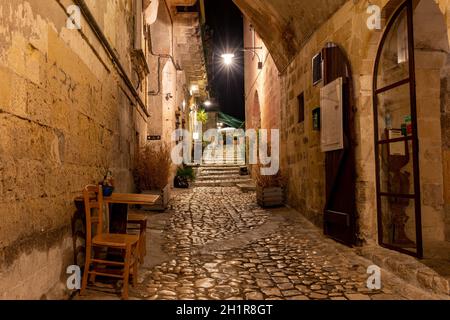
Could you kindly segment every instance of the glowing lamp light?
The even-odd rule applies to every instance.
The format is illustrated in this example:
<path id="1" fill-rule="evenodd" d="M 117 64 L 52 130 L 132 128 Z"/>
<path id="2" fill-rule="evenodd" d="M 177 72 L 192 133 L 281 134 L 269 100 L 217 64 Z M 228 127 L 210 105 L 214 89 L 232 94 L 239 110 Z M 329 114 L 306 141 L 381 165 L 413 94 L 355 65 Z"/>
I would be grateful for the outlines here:
<path id="1" fill-rule="evenodd" d="M 220 56 L 224 59 L 223 60 L 224 64 L 228 66 L 232 64 L 233 62 L 233 60 L 235 56 L 234 54 L 228 53 L 229 54 L 224 54 Z"/>
<path id="2" fill-rule="evenodd" d="M 208 100 L 204 102 L 204 104 L 206 107 L 210 107 L 212 105 L 211 101 Z"/>
<path id="3" fill-rule="evenodd" d="M 193 95 L 198 93 L 199 91 L 199 86 L 195 84 L 193 85 L 191 85 L 190 90 L 190 94 Z"/>

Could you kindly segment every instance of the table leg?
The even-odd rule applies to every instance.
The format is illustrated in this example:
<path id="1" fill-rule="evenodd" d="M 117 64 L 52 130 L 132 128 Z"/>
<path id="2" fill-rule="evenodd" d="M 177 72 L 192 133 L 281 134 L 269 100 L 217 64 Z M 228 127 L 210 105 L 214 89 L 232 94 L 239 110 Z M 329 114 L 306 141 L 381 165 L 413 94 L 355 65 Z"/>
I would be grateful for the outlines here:
<path id="1" fill-rule="evenodd" d="M 128 209 L 128 205 L 126 204 L 110 204 L 109 213 L 110 211 L 110 233 L 121 234 L 126 234 L 127 232 Z"/>

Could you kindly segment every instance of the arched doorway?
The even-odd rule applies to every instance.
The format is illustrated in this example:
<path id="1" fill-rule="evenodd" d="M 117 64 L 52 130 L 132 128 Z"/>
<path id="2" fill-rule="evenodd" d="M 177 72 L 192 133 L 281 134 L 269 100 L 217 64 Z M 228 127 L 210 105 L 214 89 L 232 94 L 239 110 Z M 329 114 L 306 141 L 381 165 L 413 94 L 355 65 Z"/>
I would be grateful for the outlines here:
<path id="1" fill-rule="evenodd" d="M 252 127 L 257 130 L 260 129 L 261 129 L 262 124 L 261 115 L 261 111 L 259 95 L 257 90 L 256 89 L 254 96 L 252 112 L 252 118 L 251 116 L 252 122 Z"/>
<path id="2" fill-rule="evenodd" d="M 435 241 L 443 241 L 445 237 L 443 198 L 442 138 L 440 113 L 441 99 L 439 90 L 440 86 L 440 72 L 448 52 L 448 40 L 446 34 L 446 26 L 442 14 L 433 0 L 422 0 L 418 2 L 407 0 L 401 3 L 393 13 L 387 25 L 379 46 L 374 71 L 373 91 L 377 201 L 378 233 L 379 243 L 383 246 L 421 258 L 424 254 L 424 246 L 430 248 Z M 388 5 L 389 10 L 393 7 Z"/>

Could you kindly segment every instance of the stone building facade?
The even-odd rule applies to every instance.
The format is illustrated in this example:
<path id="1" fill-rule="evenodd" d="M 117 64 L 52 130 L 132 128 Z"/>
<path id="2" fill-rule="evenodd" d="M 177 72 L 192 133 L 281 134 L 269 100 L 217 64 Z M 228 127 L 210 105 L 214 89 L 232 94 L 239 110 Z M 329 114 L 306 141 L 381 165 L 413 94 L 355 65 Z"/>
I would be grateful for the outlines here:
<path id="1" fill-rule="evenodd" d="M 175 5 L 184 5 L 183 1 L 159 1 L 159 6 L 147 0 L 64 0 L 52 1 L 30 0 L 4 0 L 0 5 L 0 133 L 0 299 L 32 299 L 61 297 L 68 293 L 66 285 L 66 268 L 74 263 L 78 243 L 72 229 L 75 210 L 74 200 L 86 184 L 100 182 L 108 169 L 112 170 L 118 192 L 134 192 L 133 163 L 137 149 L 146 144 L 148 135 L 160 134 L 164 141 L 170 142 L 172 130 L 177 126 L 178 110 L 189 97 L 188 88 L 191 74 L 182 71 L 183 64 L 173 58 L 174 43 L 168 41 L 165 28 L 176 14 Z M 155 24 L 164 36 L 149 41 L 150 24 Z M 198 17 L 183 23 L 188 25 L 197 21 L 193 28 L 199 25 L 198 13 L 191 13 Z M 160 69 L 156 63 L 155 52 L 167 55 L 160 58 Z M 178 33 L 177 41 L 189 35 Z"/>
<path id="2" fill-rule="evenodd" d="M 277 128 L 281 129 L 281 172 L 289 177 L 287 200 L 289 205 L 299 210 L 318 226 L 322 226 L 326 195 L 325 155 L 321 150 L 320 132 L 313 128 L 313 110 L 320 106 L 320 85 L 314 86 L 312 80 L 312 58 L 330 43 L 337 45 L 349 60 L 353 83 L 356 180 L 357 239 L 360 244 L 377 245 L 378 238 L 375 155 L 374 146 L 374 131 L 373 84 L 376 55 L 387 24 L 394 11 L 404 1 L 334 1 L 332 6 L 311 1 L 260 1 L 234 0 L 245 15 L 244 39 L 246 47 L 264 47 L 256 50 L 262 57 L 265 66 L 259 71 L 252 53 L 247 53 L 245 62 L 246 82 L 246 103 L 247 127 Z M 415 67 L 416 83 L 420 178 L 423 244 L 425 257 L 449 257 L 449 183 L 450 179 L 448 142 L 449 136 L 448 106 L 449 52 L 450 2 L 443 0 L 413 1 L 414 13 Z M 380 9 L 380 28 L 370 29 L 367 23 L 372 18 L 374 5 Z M 304 121 L 299 121 L 299 97 L 302 93 L 304 101 Z"/>

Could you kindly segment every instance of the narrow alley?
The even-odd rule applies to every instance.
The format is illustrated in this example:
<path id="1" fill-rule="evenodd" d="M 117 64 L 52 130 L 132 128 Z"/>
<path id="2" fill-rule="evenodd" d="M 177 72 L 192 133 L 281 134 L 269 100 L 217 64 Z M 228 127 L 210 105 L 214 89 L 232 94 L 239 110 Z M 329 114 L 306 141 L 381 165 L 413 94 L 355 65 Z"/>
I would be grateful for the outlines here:
<path id="1" fill-rule="evenodd" d="M 367 268 L 373 263 L 357 255 L 353 250 L 324 237 L 318 229 L 294 210 L 286 208 L 264 210 L 256 204 L 256 195 L 254 191 L 242 192 L 237 186 L 219 187 L 196 187 L 176 193 L 166 213 L 151 214 L 149 218 L 149 254 L 143 267 L 138 286 L 130 291 L 130 299 L 157 300 L 357 300 L 369 300 L 446 299 L 445 295 L 434 294 L 414 287 L 390 273 L 382 270 L 382 290 L 370 290 L 367 286 Z M 83 299 L 120 299 L 112 284 L 107 288 L 104 284 L 97 288 L 93 287 Z M 230 184 L 230 179 L 218 181 L 212 178 L 216 184 Z M 229 172 L 233 167 L 222 167 L 216 171 Z"/>
<path id="2" fill-rule="evenodd" d="M 419 300 L 450 301 L 450 0 L 0 0 L 0 300 L 49 300 L 71 305 L 87 305 L 97 300 L 114 305 L 142 305 L 149 310 L 165 305 L 181 306 L 214 304 L 255 306 L 278 305 L 302 306 L 368 304 L 372 307 L 390 300 Z"/>

